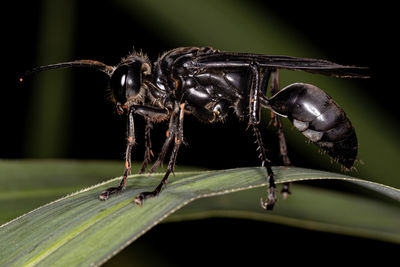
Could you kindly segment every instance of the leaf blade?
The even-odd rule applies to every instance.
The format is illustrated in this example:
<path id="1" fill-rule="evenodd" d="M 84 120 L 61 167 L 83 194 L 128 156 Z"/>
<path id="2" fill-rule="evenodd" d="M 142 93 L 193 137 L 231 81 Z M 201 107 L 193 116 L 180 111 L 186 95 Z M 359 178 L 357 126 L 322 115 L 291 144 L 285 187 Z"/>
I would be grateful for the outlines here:
<path id="1" fill-rule="evenodd" d="M 133 197 L 145 190 L 151 190 L 158 184 L 163 174 L 158 174 L 149 176 L 135 175 L 129 178 L 125 192 L 114 197 L 105 202 L 100 202 L 97 194 L 112 184 L 118 183 L 118 178 L 93 186 L 55 201 L 22 216 L 0 227 L 0 263 L 17 265 L 28 264 L 45 266 L 57 262 L 59 266 L 68 265 L 99 265 L 117 253 L 126 246 L 180 208 L 197 199 L 240 191 L 266 185 L 266 171 L 261 168 L 243 168 L 217 171 L 176 173 L 175 178 L 171 180 L 166 189 L 157 198 L 147 200 L 142 208 L 133 207 Z M 337 179 L 353 181 L 363 183 L 363 181 L 343 175 L 299 168 L 280 168 L 274 167 L 277 183 L 310 179 Z M 253 200 L 250 204 L 246 203 L 245 208 L 258 207 L 257 201 Z M 400 192 L 396 189 L 391 189 L 393 194 L 397 196 Z M 290 209 L 282 212 L 293 213 L 297 209 Z M 6 240 L 15 240 L 12 245 Z M 207 210 L 207 205 L 202 207 Z"/>

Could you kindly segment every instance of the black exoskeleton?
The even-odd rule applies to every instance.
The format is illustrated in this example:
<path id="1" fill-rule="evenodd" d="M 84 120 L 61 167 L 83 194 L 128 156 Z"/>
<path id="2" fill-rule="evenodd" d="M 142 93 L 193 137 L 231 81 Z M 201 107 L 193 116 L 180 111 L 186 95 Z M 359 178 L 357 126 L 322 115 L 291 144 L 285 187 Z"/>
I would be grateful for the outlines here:
<path id="1" fill-rule="evenodd" d="M 89 60 L 80 60 L 39 67 L 25 74 L 44 70 L 69 67 L 95 67 L 110 76 L 110 87 L 118 114 L 126 114 L 128 118 L 127 143 L 124 175 L 119 186 L 110 188 L 102 192 L 98 198 L 105 201 L 112 194 L 119 192 L 125 187 L 127 177 L 131 172 L 131 151 L 135 143 L 134 113 L 142 116 L 146 119 L 145 140 L 146 149 L 140 174 L 145 171 L 152 155 L 150 133 L 153 123 L 169 120 L 169 126 L 166 139 L 156 160 L 148 172 L 154 172 L 164 160 L 170 146 L 173 145 L 166 173 L 161 182 L 153 191 L 141 193 L 134 202 L 141 205 L 146 198 L 158 196 L 170 174 L 174 169 L 179 148 L 183 141 L 183 124 L 185 115 L 192 114 L 201 121 L 211 123 L 222 121 L 232 108 L 237 116 L 246 120 L 254 132 L 262 165 L 267 169 L 269 185 L 267 199 L 260 202 L 263 208 L 272 209 L 276 201 L 276 187 L 270 161 L 267 157 L 259 129 L 261 108 L 267 108 L 274 113 L 274 119 L 277 126 L 280 143 L 280 150 L 284 165 L 291 165 L 287 152 L 285 138 L 282 128 L 280 117 L 287 117 L 304 136 L 314 143 L 345 167 L 351 168 L 357 156 L 358 144 L 354 128 L 342 109 L 322 90 L 310 84 L 296 83 L 279 90 L 278 69 L 299 70 L 338 77 L 365 78 L 360 72 L 363 68 L 341 65 L 324 60 L 279 56 L 270 56 L 255 54 L 223 52 L 207 47 L 184 47 L 171 50 L 165 53 L 152 65 L 146 56 L 134 51 L 115 66 L 109 66 L 97 61 Z M 289 192 L 289 185 L 284 183 L 282 191 L 285 195 Z M 266 98 L 269 83 L 273 97 Z"/>

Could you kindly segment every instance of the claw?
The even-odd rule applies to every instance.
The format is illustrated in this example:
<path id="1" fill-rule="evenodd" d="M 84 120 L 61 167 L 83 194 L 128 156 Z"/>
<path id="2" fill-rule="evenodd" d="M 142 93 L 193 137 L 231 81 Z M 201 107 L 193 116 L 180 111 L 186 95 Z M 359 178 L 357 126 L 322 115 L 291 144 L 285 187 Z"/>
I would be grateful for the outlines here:
<path id="1" fill-rule="evenodd" d="M 148 192 L 143 192 L 137 196 L 134 200 L 134 204 L 136 205 L 140 205 L 142 208 L 144 200 L 148 198 L 152 198 L 157 196 L 160 192 L 163 184 L 162 182 L 154 191 Z"/>
<path id="2" fill-rule="evenodd" d="M 117 187 L 112 187 L 105 190 L 99 195 L 99 199 L 102 201 L 103 201 L 107 200 L 110 196 L 110 195 L 114 194 L 119 193 L 123 190 L 124 186 L 122 185 L 121 185 Z"/>
<path id="3" fill-rule="evenodd" d="M 266 200 L 264 201 L 261 196 L 260 201 L 260 203 L 263 209 L 264 208 L 266 210 L 272 210 L 277 200 L 276 192 L 276 188 L 275 187 L 272 187 L 268 188 L 268 195 Z"/>
<path id="4" fill-rule="evenodd" d="M 265 201 L 264 201 L 262 197 L 261 196 L 260 201 L 261 207 L 265 209 L 266 210 L 272 210 L 275 204 L 275 201 L 270 201 L 269 199 Z"/>
<path id="5" fill-rule="evenodd" d="M 144 198 L 143 194 L 141 194 L 134 199 L 134 203 L 135 205 L 139 205 L 141 208 L 143 205 Z"/>
<path id="6" fill-rule="evenodd" d="M 99 199 L 102 201 L 104 201 L 108 199 L 110 194 L 108 190 L 104 190 L 99 196 Z"/>
<path id="7" fill-rule="evenodd" d="M 285 201 L 289 195 L 290 194 L 291 194 L 290 190 L 289 189 L 289 183 L 284 183 L 281 191 L 282 197 Z"/>

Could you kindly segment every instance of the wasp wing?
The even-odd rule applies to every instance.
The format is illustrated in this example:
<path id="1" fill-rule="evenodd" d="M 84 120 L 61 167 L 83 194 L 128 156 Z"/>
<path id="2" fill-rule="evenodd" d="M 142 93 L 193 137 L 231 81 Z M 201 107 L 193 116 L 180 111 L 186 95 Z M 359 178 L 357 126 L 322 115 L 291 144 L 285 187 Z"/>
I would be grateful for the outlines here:
<path id="1" fill-rule="evenodd" d="M 186 63 L 185 67 L 190 68 L 215 68 L 238 67 L 249 66 L 249 64 L 254 63 L 263 68 L 280 69 L 299 70 L 319 74 L 344 78 L 368 78 L 368 75 L 363 74 L 367 68 L 362 67 L 342 65 L 325 60 L 308 58 L 303 58 L 286 56 L 243 53 L 225 52 L 216 51 L 213 53 L 202 53 L 193 57 L 191 61 Z"/>

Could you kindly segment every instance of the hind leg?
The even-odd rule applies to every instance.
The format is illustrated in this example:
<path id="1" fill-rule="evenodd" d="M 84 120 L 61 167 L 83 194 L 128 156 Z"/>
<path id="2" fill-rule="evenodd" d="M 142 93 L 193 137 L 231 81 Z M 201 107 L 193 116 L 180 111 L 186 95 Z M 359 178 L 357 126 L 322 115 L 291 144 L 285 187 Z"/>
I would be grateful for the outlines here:
<path id="1" fill-rule="evenodd" d="M 258 125 L 260 121 L 261 105 L 261 100 L 260 96 L 264 93 L 263 90 L 263 86 L 268 78 L 269 80 L 269 72 L 262 72 L 257 64 L 249 64 L 252 71 L 252 82 L 250 91 L 249 104 L 249 122 L 248 127 L 252 127 L 256 139 L 257 149 L 261 163 L 262 167 L 266 168 L 268 176 L 267 178 L 268 184 L 268 190 L 267 199 L 264 201 L 261 197 L 260 202 L 262 207 L 267 210 L 272 210 L 275 204 L 277 199 L 276 194 L 276 186 L 275 181 L 274 174 L 271 167 L 270 161 L 267 157 L 265 148 L 263 143 L 261 134 L 258 128 Z"/>
<path id="2" fill-rule="evenodd" d="M 282 124 L 281 120 L 279 116 L 275 114 L 273 114 L 274 124 L 277 128 L 278 135 L 280 148 L 280 154 L 282 158 L 284 166 L 290 166 L 291 164 L 290 160 L 288 156 L 286 140 L 284 133 Z M 271 72 L 271 91 L 272 95 L 275 95 L 280 90 L 279 87 L 279 74 L 278 70 L 275 70 Z M 289 187 L 290 189 L 290 183 L 284 183 L 281 192 L 283 196 L 285 200 L 290 192 Z"/>

